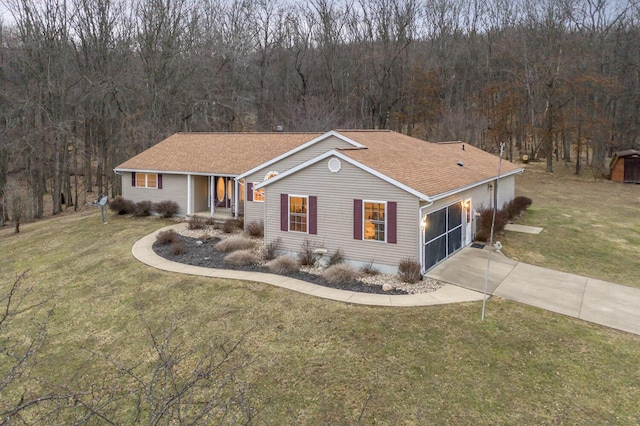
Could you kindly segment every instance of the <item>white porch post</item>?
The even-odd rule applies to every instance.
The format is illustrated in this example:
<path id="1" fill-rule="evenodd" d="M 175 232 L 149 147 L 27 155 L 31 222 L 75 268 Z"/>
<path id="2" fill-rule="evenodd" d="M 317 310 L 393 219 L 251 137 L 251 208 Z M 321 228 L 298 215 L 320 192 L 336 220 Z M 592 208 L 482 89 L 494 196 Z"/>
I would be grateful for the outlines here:
<path id="1" fill-rule="evenodd" d="M 192 175 L 188 174 L 187 177 L 187 215 L 189 215 L 193 214 L 192 199 L 193 198 L 192 193 Z"/>
<path id="2" fill-rule="evenodd" d="M 238 218 L 239 206 L 238 207 L 240 197 L 239 196 L 239 184 L 238 180 L 234 177 L 234 217 Z"/>

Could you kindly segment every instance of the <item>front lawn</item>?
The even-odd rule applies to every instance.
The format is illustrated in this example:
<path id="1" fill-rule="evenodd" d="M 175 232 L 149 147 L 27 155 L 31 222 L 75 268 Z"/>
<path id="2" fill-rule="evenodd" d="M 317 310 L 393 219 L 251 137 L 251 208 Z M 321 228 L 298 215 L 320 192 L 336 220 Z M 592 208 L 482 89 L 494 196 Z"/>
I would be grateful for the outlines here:
<path id="1" fill-rule="evenodd" d="M 39 423 L 69 423 L 92 410 L 106 417 L 91 417 L 91 422 L 146 423 L 174 388 L 186 384 L 211 344 L 240 344 L 203 384 L 181 401 L 181 412 L 167 411 L 164 420 L 188 417 L 204 406 L 197 396 L 227 403 L 212 410 L 202 423 L 237 424 L 252 416 L 258 424 L 499 424 L 592 423 L 639 424 L 638 401 L 640 397 L 640 337 L 496 298 L 488 301 L 486 322 L 480 322 L 481 303 L 411 308 L 366 307 L 330 301 L 258 283 L 188 276 L 154 270 L 134 260 L 129 252 L 135 240 L 169 223 L 158 219 L 134 219 L 111 216 L 109 224 L 101 225 L 98 211 L 24 225 L 18 236 L 5 229 L 0 232 L 0 283 L 4 293 L 19 273 L 28 269 L 23 288 L 33 286 L 26 299 L 45 304 L 16 317 L 0 337 L 25 344 L 24 336 L 32 336 L 51 308 L 47 339 L 27 374 L 2 392 L 0 410 L 18 401 L 26 388 L 26 398 L 55 390 L 75 393 L 75 398 L 49 401 L 26 411 L 26 417 Z M 12 360 L 4 354 L 0 357 L 0 379 L 4 378 Z M 160 368 L 159 354 L 182 362 Z M 216 361 L 224 351 L 214 346 Z M 157 338 L 154 350 L 150 334 Z M 534 206 L 542 204 L 533 196 Z"/>

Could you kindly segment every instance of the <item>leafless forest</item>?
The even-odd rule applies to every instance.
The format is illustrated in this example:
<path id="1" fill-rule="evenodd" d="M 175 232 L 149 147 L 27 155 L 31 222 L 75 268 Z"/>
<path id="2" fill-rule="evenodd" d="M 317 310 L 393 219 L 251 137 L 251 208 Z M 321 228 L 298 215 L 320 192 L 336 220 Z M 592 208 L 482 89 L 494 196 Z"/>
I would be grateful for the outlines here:
<path id="1" fill-rule="evenodd" d="M 67 209 L 85 191 L 115 196 L 120 188 L 112 167 L 177 131 L 270 131 L 280 125 L 287 131 L 325 131 L 335 128 L 387 128 L 431 141 L 463 140 L 493 152 L 501 141 L 506 142 L 508 159 L 523 153 L 546 160 L 550 172 L 557 161 L 571 164 L 579 174 L 582 161 L 603 171 L 606 157 L 614 150 L 638 147 L 640 93 L 640 5 L 634 0 L 195 0 L 3 0 L 8 18 L 1 27 L 0 74 L 0 193 L 9 194 L 8 181 L 22 182 L 31 218 L 61 212 L 63 193 Z"/>

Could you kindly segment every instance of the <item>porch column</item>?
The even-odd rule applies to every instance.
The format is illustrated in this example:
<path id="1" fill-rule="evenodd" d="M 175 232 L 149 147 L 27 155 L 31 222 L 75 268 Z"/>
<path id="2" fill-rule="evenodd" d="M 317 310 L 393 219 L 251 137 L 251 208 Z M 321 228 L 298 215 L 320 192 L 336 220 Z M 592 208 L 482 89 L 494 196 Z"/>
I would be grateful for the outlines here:
<path id="1" fill-rule="evenodd" d="M 188 174 L 187 177 L 187 215 L 189 215 L 193 214 L 193 210 L 192 203 L 193 199 L 192 190 L 193 192 L 192 183 L 192 175 Z"/>
<path id="2" fill-rule="evenodd" d="M 234 200 L 234 217 L 238 219 L 239 205 L 238 207 L 239 201 L 239 184 L 238 180 L 234 177 L 234 196 L 233 194 Z"/>

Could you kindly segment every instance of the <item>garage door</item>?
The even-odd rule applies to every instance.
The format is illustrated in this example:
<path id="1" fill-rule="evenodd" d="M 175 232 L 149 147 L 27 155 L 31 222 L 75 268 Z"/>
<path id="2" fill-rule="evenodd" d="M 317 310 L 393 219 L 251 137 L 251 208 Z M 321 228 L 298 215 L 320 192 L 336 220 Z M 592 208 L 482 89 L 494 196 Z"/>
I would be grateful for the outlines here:
<path id="1" fill-rule="evenodd" d="M 428 270 L 457 251 L 462 248 L 463 217 L 462 204 L 457 203 L 427 215 L 424 230 L 424 269 Z"/>

